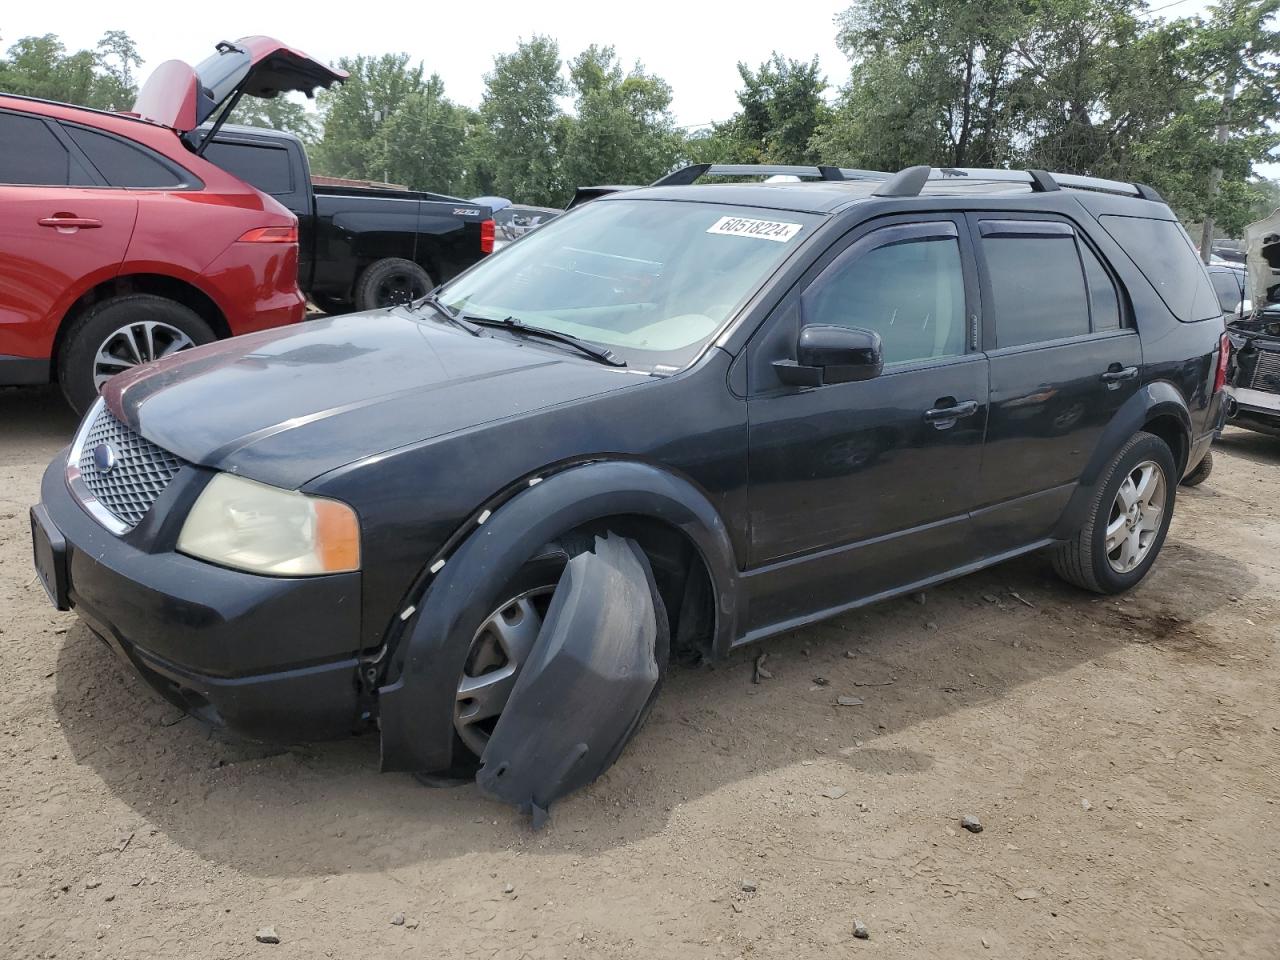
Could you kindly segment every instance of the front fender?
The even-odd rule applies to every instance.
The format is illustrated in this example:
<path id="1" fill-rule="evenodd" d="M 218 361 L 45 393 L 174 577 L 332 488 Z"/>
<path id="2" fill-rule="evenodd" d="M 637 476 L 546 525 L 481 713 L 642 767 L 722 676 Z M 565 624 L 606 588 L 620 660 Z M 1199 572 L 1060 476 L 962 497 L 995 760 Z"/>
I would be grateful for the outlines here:
<path id="1" fill-rule="evenodd" d="M 1083 524 L 1085 515 L 1103 478 L 1103 472 L 1122 446 L 1148 423 L 1158 417 L 1172 417 L 1180 423 L 1186 439 L 1185 449 L 1189 450 L 1192 431 L 1192 420 L 1184 398 L 1178 389 L 1167 381 L 1157 380 L 1145 384 L 1120 407 L 1103 432 L 1053 533 L 1055 539 L 1067 539 Z"/>
<path id="2" fill-rule="evenodd" d="M 498 595 L 526 561 L 542 547 L 564 533 L 589 522 L 620 515 L 651 517 L 679 529 L 692 541 L 709 571 L 716 608 L 714 648 L 725 651 L 736 634 L 737 569 L 727 527 L 707 498 L 690 482 L 653 466 L 635 461 L 598 461 L 571 467 L 540 480 L 535 479 L 460 539 L 454 538 L 410 592 L 398 635 L 388 636 L 391 659 L 385 684 L 378 690 L 383 770 L 442 770 L 452 765 L 454 703 L 457 683 L 474 633 L 503 598 Z"/>

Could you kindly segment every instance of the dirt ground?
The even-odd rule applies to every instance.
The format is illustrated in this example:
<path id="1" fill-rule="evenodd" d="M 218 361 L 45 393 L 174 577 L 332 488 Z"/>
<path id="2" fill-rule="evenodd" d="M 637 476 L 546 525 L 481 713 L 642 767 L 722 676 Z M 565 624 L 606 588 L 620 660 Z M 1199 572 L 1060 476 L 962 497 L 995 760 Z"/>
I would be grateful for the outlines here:
<path id="1" fill-rule="evenodd" d="M 676 668 L 645 730 L 604 779 L 557 806 L 546 830 L 534 834 L 513 811 L 481 799 L 473 786 L 431 790 L 402 775 L 379 775 L 373 738 L 288 749 L 229 741 L 152 696 L 76 618 L 50 608 L 30 567 L 27 512 L 44 466 L 67 440 L 73 421 L 52 391 L 0 391 L 0 631 L 0 957 L 215 958 L 263 957 L 700 958 L 1257 958 L 1280 958 L 1280 608 L 1280 441 L 1232 429 L 1217 448 L 1218 467 L 1203 488 L 1179 491 L 1174 528 L 1151 577 L 1129 597 L 1101 600 L 1059 584 L 1041 558 L 1022 559 L 914 598 L 888 603 L 766 644 L 773 677 L 753 686 L 748 654 L 713 668 Z M 258 944 L 254 933 L 272 925 L 282 943 Z M 966 813 L 982 820 L 979 835 L 959 828 Z M 867 924 L 870 940 L 852 938 L 854 918 Z M 862 697 L 862 706 L 835 706 L 837 695 Z"/>

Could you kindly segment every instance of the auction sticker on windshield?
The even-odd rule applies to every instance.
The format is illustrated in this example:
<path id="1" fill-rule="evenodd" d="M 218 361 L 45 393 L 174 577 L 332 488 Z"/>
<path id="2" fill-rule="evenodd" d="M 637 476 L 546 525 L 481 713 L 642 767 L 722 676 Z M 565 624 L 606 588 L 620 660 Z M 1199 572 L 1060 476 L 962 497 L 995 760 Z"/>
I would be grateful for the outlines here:
<path id="1" fill-rule="evenodd" d="M 786 243 L 802 229 L 802 224 L 727 216 L 721 218 L 706 231 L 710 234 L 751 237 Z"/>

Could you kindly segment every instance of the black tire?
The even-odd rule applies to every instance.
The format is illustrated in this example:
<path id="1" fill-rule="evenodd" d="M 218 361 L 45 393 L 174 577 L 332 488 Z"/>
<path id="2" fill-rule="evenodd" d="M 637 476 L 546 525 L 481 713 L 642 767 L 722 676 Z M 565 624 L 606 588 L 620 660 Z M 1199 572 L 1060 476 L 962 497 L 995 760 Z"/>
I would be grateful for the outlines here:
<path id="1" fill-rule="evenodd" d="M 339 315 L 351 312 L 354 308 L 350 301 L 318 294 L 311 294 L 308 299 L 325 314 L 330 316 Z"/>
<path id="2" fill-rule="evenodd" d="M 1051 558 L 1055 572 L 1066 581 L 1084 589 L 1101 594 L 1116 594 L 1130 589 L 1143 579 L 1156 559 L 1165 539 L 1173 512 L 1177 486 L 1171 479 L 1177 475 L 1173 455 L 1166 443 L 1154 434 L 1139 432 L 1132 437 L 1109 464 L 1088 511 L 1083 526 L 1073 538 L 1053 548 Z M 1106 549 L 1106 527 L 1115 518 L 1112 512 L 1122 485 L 1134 470 L 1148 461 L 1159 467 L 1163 489 L 1163 504 L 1159 514 L 1159 524 L 1141 560 L 1133 568 L 1122 572 L 1113 565 Z"/>
<path id="3" fill-rule="evenodd" d="M 558 584 L 571 557 L 594 548 L 594 536 L 573 536 L 548 545 L 526 563 L 500 593 L 502 598 L 494 605 L 496 610 L 502 610 L 509 598 L 518 597 L 540 588 L 552 588 Z M 668 614 L 650 572 L 649 584 L 655 601 L 655 613 L 657 621 L 657 634 L 655 642 L 655 657 L 658 667 L 659 679 L 633 730 L 632 735 L 643 726 L 661 689 L 666 676 L 670 651 L 670 631 Z M 480 759 L 454 730 L 453 767 L 435 776 L 445 782 L 473 777 Z M 619 753 L 626 744 L 619 744 Z"/>
<path id="4" fill-rule="evenodd" d="M 374 262 L 363 271 L 356 284 L 354 302 L 356 311 L 373 310 L 411 301 L 427 294 L 435 285 L 428 273 L 419 265 L 409 260 L 398 258 L 388 258 Z"/>
<path id="5" fill-rule="evenodd" d="M 151 342 L 155 356 L 141 356 L 144 362 L 180 350 L 214 341 L 217 337 L 207 323 L 191 309 L 173 300 L 149 294 L 131 294 L 105 300 L 95 304 L 75 320 L 65 336 L 57 356 L 58 380 L 65 397 L 76 412 L 83 414 L 96 399 L 99 392 L 98 378 L 113 370 L 119 373 L 135 363 L 123 350 L 117 351 L 122 359 L 112 364 L 99 363 L 98 354 L 117 336 L 121 342 L 141 336 L 141 343 L 135 340 L 136 348 Z"/>
<path id="6" fill-rule="evenodd" d="M 1206 452 L 1203 458 L 1197 466 L 1181 480 L 1181 485 L 1194 488 L 1204 482 L 1211 474 L 1213 467 L 1213 454 L 1211 450 Z"/>

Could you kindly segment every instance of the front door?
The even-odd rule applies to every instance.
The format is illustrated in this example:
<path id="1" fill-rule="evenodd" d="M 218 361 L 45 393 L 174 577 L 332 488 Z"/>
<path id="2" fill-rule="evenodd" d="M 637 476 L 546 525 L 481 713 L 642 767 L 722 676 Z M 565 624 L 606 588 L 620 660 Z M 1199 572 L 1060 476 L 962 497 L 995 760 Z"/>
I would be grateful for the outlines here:
<path id="1" fill-rule="evenodd" d="M 752 562 L 748 632 L 767 631 L 803 611 L 829 610 L 951 570 L 973 557 L 968 517 L 977 485 L 987 412 L 987 358 L 976 349 L 977 295 L 972 257 L 962 217 L 941 216 L 936 219 L 901 219 L 859 229 L 828 252 L 774 313 L 749 344 L 749 492 Z M 872 330 L 882 338 L 885 365 L 882 374 L 867 381 L 810 387 L 786 386 L 772 370 L 774 361 L 794 359 L 799 329 L 807 324 L 835 324 Z"/>

